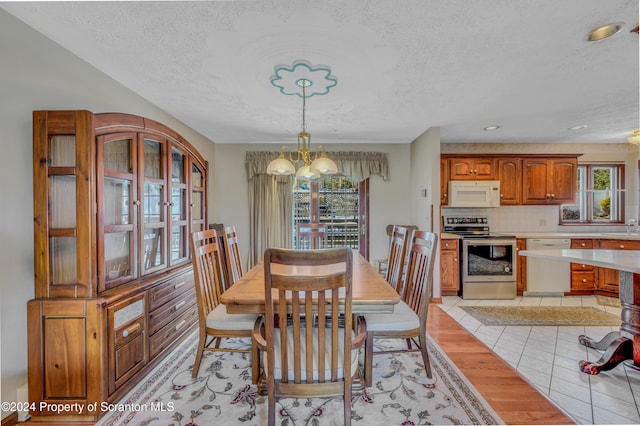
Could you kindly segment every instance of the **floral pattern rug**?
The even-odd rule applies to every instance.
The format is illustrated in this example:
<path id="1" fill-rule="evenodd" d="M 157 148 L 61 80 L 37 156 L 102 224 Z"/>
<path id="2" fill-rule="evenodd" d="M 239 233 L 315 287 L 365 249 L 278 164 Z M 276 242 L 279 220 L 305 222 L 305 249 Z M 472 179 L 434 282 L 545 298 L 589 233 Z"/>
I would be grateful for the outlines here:
<path id="1" fill-rule="evenodd" d="M 127 425 L 197 426 L 220 425 L 262 425 L 267 423 L 267 397 L 258 394 L 256 386 L 251 384 L 251 366 L 249 353 L 209 352 L 204 354 L 197 379 L 191 378 L 197 340 L 195 333 L 122 400 L 112 406 L 100 421 L 98 426 Z M 434 342 L 430 341 L 429 350 L 433 379 L 426 378 L 420 353 L 381 354 L 374 357 L 373 386 L 351 399 L 352 423 L 366 425 L 503 424 L 502 421 Z M 341 425 L 343 421 L 343 398 L 323 399 L 319 398 L 279 399 L 276 404 L 276 423 L 283 426 L 312 425 Z M 404 344 L 398 340 L 375 340 L 376 349 L 392 348 Z M 239 346 L 249 345 L 249 340 L 236 339 L 232 344 Z"/>

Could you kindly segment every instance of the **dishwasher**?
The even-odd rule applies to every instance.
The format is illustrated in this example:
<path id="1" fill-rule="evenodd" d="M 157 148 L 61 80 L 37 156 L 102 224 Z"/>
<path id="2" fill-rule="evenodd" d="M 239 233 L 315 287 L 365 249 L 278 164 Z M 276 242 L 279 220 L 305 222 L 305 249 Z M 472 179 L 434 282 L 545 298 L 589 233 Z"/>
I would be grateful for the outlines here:
<path id="1" fill-rule="evenodd" d="M 527 290 L 522 294 L 526 296 L 564 296 L 564 292 L 569 292 L 571 285 L 570 262 L 531 257 L 527 257 Z M 569 249 L 571 245 L 571 240 L 562 238 L 534 238 L 526 240 L 526 250 L 557 249 Z"/>

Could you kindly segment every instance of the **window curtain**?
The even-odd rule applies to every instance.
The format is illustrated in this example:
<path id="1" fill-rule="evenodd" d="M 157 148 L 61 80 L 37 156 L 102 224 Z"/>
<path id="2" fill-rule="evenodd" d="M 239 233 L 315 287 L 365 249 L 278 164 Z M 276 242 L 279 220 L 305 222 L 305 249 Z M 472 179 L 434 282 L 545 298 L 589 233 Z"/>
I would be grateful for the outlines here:
<path id="1" fill-rule="evenodd" d="M 264 250 L 270 247 L 291 248 L 292 240 L 292 204 L 293 196 L 292 192 L 293 176 L 274 176 L 266 174 L 267 166 L 272 159 L 277 158 L 278 153 L 268 152 L 247 152 L 246 163 L 248 176 L 250 220 L 249 234 L 250 246 L 248 263 L 249 261 L 249 268 L 262 261 Z"/>
<path id="2" fill-rule="evenodd" d="M 266 174 L 268 164 L 279 155 L 279 152 L 260 152 L 247 152 L 246 159 L 246 164 L 249 187 L 250 228 L 249 236 L 251 248 L 249 258 L 250 267 L 262 261 L 263 252 L 266 248 L 273 247 L 291 248 L 292 230 L 293 176 L 272 176 Z M 359 182 L 368 178 L 372 175 L 380 175 L 384 180 L 388 180 L 388 166 L 386 153 L 374 152 L 327 152 L 327 156 L 335 162 L 338 168 L 338 173 L 350 177 L 354 182 Z"/>

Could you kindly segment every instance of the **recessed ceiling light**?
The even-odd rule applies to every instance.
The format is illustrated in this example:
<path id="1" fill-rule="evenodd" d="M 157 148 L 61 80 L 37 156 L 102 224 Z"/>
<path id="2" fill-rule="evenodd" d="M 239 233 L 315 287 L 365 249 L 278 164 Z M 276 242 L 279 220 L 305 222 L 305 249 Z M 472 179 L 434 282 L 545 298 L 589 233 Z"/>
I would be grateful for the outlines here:
<path id="1" fill-rule="evenodd" d="M 491 131 L 499 129 L 500 127 L 496 125 L 491 125 L 493 126 L 488 126 L 483 129 L 486 131 Z"/>
<path id="2" fill-rule="evenodd" d="M 587 41 L 592 42 L 596 42 L 610 37 L 614 35 L 620 31 L 623 27 L 623 23 L 611 23 L 596 28 L 589 32 L 586 38 Z"/>
<path id="3" fill-rule="evenodd" d="M 587 125 L 578 125 L 568 128 L 568 130 L 579 130 L 583 129 L 587 127 Z"/>

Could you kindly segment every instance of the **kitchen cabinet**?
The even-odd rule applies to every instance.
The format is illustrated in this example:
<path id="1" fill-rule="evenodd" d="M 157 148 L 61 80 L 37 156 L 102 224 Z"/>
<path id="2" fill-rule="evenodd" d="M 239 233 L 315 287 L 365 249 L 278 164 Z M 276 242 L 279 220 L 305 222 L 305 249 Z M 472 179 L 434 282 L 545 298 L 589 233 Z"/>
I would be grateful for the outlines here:
<path id="1" fill-rule="evenodd" d="M 444 206 L 448 205 L 448 193 L 449 171 L 449 160 L 441 158 L 440 163 L 440 205 Z"/>
<path id="2" fill-rule="evenodd" d="M 618 296 L 619 292 L 619 271 L 614 269 L 600 267 L 598 268 L 597 285 L 596 292 L 604 295 L 613 296 Z M 640 250 L 640 240 L 602 239 L 598 241 L 598 248 L 602 249 L 617 250 Z"/>
<path id="3" fill-rule="evenodd" d="M 459 251 L 459 239 L 441 239 L 440 248 L 440 272 L 441 296 L 456 296 L 460 287 Z"/>
<path id="4" fill-rule="evenodd" d="M 571 263 L 571 285 L 570 292 L 566 295 L 575 295 L 592 294 L 596 288 L 597 267 L 578 263 Z M 594 239 L 571 239 L 571 249 L 594 249 Z"/>
<path id="5" fill-rule="evenodd" d="M 174 131 L 155 121 L 133 115 L 114 113 L 96 114 L 80 111 L 34 111 L 33 118 L 34 233 L 34 298 L 27 305 L 29 400 L 34 406 L 76 403 L 83 407 L 119 400 L 195 328 L 197 320 L 194 281 L 187 236 L 192 232 L 206 229 L 206 201 L 207 163 L 189 143 Z M 30 413 L 34 421 L 47 423 L 96 422 L 103 413 L 99 410 L 72 414 L 35 410 Z"/>
<path id="6" fill-rule="evenodd" d="M 498 158 L 498 179 L 500 182 L 500 205 L 517 205 L 521 204 L 522 196 L 522 160 L 519 158 Z"/>
<path id="7" fill-rule="evenodd" d="M 496 160 L 493 158 L 473 158 L 451 158 L 449 166 L 451 180 L 494 180 L 496 176 Z"/>
<path id="8" fill-rule="evenodd" d="M 522 167 L 523 171 L 523 183 L 522 204 L 529 205 L 550 205 L 575 203 L 576 196 L 577 176 L 577 158 L 566 158 L 524 158 Z"/>
<path id="9" fill-rule="evenodd" d="M 520 256 L 518 252 L 516 261 L 517 273 L 517 277 L 516 288 L 518 296 L 522 296 L 523 292 L 527 290 L 527 284 L 526 280 L 527 272 L 527 258 L 524 256 Z M 526 250 L 526 238 L 516 238 L 516 251 Z"/>

